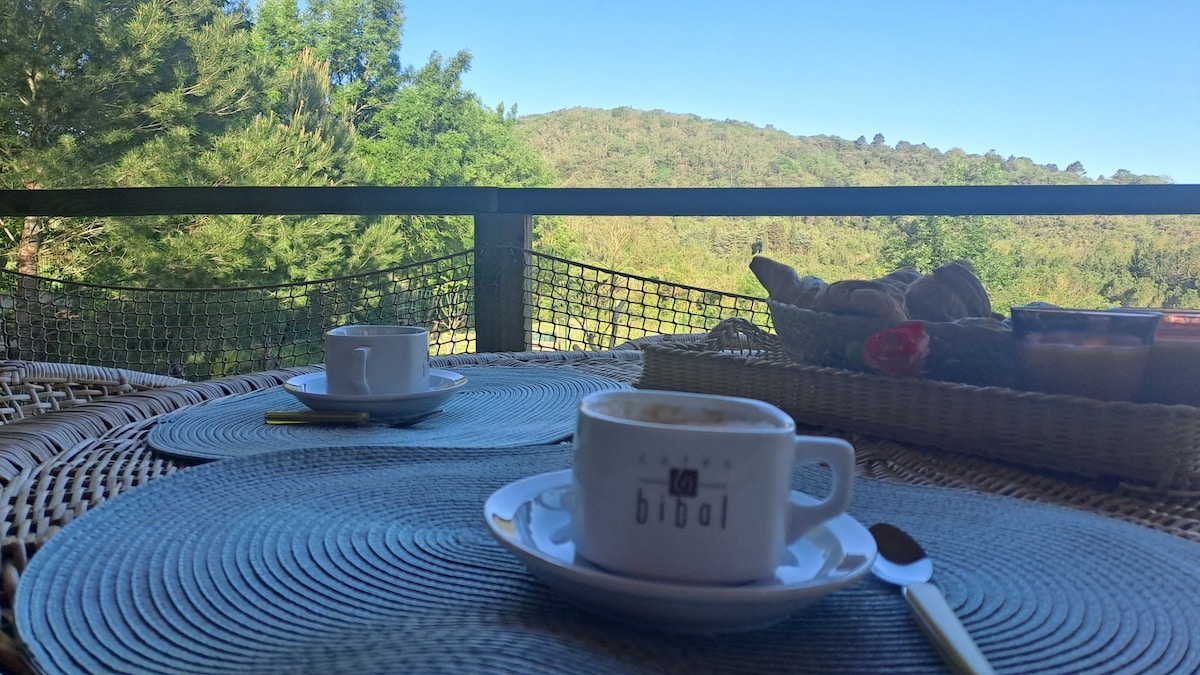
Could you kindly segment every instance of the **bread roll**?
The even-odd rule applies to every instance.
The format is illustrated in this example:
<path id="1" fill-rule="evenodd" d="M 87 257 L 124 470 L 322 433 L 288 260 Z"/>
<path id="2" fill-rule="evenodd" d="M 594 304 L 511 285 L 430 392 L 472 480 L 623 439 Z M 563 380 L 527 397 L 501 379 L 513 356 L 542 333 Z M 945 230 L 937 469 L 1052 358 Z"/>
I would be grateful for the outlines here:
<path id="1" fill-rule="evenodd" d="M 882 277 L 880 281 L 896 287 L 903 292 L 915 281 L 922 277 L 921 273 L 910 267 L 898 269 Z"/>
<path id="2" fill-rule="evenodd" d="M 839 314 L 886 318 L 902 321 L 908 318 L 902 296 L 895 292 L 890 285 L 878 280 L 847 280 L 831 283 L 818 300 L 815 310 Z"/>
<path id="3" fill-rule="evenodd" d="M 818 298 L 824 291 L 827 285 L 824 281 L 814 276 L 800 276 L 792 267 L 763 256 L 755 256 L 750 263 L 750 268 L 767 292 L 770 298 L 779 302 L 811 310 L 816 304 Z"/>
<path id="4" fill-rule="evenodd" d="M 988 317 L 992 314 L 990 300 L 986 291 L 975 274 L 971 264 L 964 260 L 956 260 L 940 266 L 931 274 L 916 280 L 908 288 L 905 295 L 905 303 L 911 318 L 938 322 L 955 320 L 968 317 Z"/>

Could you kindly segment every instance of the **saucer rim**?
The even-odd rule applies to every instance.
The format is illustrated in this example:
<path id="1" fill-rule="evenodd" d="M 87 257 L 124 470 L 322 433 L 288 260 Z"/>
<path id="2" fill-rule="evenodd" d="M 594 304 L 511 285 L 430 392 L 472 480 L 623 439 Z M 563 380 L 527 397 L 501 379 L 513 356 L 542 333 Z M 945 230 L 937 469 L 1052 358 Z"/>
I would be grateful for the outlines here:
<path id="1" fill-rule="evenodd" d="M 511 536 L 499 530 L 491 517 L 497 513 L 496 502 L 505 492 L 523 489 L 531 494 L 521 502 L 526 503 L 548 490 L 562 487 L 571 483 L 571 468 L 531 476 L 508 483 L 492 493 L 485 503 L 483 513 L 489 532 L 502 546 L 514 554 L 537 574 L 550 574 L 559 582 L 570 581 L 590 588 L 637 598 L 697 605 L 789 605 L 818 595 L 822 597 L 856 583 L 869 574 L 878 552 L 868 529 L 846 512 L 823 522 L 842 545 L 846 543 L 845 529 L 850 529 L 855 539 L 863 542 L 863 562 L 842 577 L 820 581 L 815 578 L 806 582 L 783 585 L 762 585 L 754 584 L 727 586 L 676 583 L 622 576 L 596 568 L 583 567 L 545 554 L 539 550 L 523 545 L 515 534 Z M 792 489 L 791 494 L 815 502 L 814 498 Z"/>
<path id="2" fill-rule="evenodd" d="M 319 393 L 300 389 L 299 384 L 310 380 L 325 381 L 326 373 L 322 370 L 291 377 L 282 384 L 286 391 L 303 400 L 307 398 L 320 401 L 357 402 L 366 404 L 416 400 L 455 392 L 467 383 L 468 378 L 458 373 L 443 369 L 430 369 L 430 378 L 438 377 L 447 382 L 441 386 L 433 385 L 422 391 L 391 394 L 364 395 L 352 394 L 330 394 L 326 392 Z"/>

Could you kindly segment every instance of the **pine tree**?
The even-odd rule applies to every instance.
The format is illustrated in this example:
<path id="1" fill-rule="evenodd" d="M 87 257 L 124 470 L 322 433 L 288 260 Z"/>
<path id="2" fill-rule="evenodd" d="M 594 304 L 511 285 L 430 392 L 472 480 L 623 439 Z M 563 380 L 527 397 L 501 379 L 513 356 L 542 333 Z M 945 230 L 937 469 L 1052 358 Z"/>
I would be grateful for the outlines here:
<path id="1" fill-rule="evenodd" d="M 239 1 L 188 0 L 160 3 L 147 0 L 28 0 L 0 19 L 0 45 L 32 45 L 28 51 L 0 49 L 0 173 L 5 187 L 29 189 L 92 186 L 346 185 L 371 181 L 385 185 L 548 185 L 552 177 L 534 152 L 514 131 L 515 111 L 487 107 L 460 82 L 471 61 L 466 51 L 445 62 L 436 55 L 417 73 L 399 64 L 402 11 L 400 0 L 313 0 L 300 7 L 295 0 L 263 0 L 256 15 Z M 83 280 L 122 280 L 152 286 L 250 284 L 309 279 L 389 266 L 460 250 L 472 244 L 469 218 L 228 217 L 184 216 L 77 220 L 32 218 L 3 223 L 22 271 Z M 536 229 L 566 247 L 560 220 L 545 220 Z"/>
<path id="2" fill-rule="evenodd" d="M 126 155 L 149 143 L 196 144 L 252 117 L 261 107 L 261 69 L 249 47 L 248 13 L 244 5 L 227 5 L 220 0 L 182 0 L 174 3 L 33 0 L 16 4 L 14 13 L 0 21 L 0 44 L 26 46 L 22 49 L 0 49 L 0 79 L 21 84 L 0 90 L 0 152 L 4 187 L 29 189 L 102 186 L 122 183 L 111 169 Z M 57 274 L 84 273 L 95 260 L 86 244 L 103 238 L 103 224 L 28 217 L 19 229 L 5 222 L 7 239 L 16 242 L 18 270 L 32 275 L 46 269 Z M 178 176 L 162 184 L 186 184 L 187 176 Z M 43 261 L 43 248 L 51 260 Z"/>

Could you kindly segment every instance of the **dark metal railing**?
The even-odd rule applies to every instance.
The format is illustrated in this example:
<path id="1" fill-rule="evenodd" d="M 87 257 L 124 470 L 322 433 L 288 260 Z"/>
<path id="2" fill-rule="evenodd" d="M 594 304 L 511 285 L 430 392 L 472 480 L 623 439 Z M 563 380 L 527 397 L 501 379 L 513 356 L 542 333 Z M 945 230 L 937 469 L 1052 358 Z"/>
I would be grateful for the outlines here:
<path id="1" fill-rule="evenodd" d="M 786 216 L 1013 215 L 1127 215 L 1200 214 L 1200 185 L 1078 185 L 1074 186 L 946 186 L 814 188 L 543 188 L 444 187 L 440 188 L 344 187 L 170 187 L 0 191 L 0 217 L 56 216 L 73 217 L 228 214 L 257 215 L 471 215 L 475 222 L 475 324 L 478 351 L 520 351 L 532 345 L 530 313 L 515 309 L 526 305 L 526 257 L 519 252 L 532 249 L 532 217 L 538 215 L 614 216 Z"/>

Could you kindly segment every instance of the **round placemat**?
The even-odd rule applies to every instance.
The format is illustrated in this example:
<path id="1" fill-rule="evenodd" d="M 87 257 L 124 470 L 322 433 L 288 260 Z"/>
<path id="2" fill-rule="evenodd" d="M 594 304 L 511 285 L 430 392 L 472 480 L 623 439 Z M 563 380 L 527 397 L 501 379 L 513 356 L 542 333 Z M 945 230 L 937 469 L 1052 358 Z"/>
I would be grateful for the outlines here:
<path id="1" fill-rule="evenodd" d="M 630 388 L 612 379 L 565 369 L 549 368 L 459 367 L 452 371 L 467 377 L 469 382 L 442 406 L 442 412 L 412 427 L 396 428 L 374 423 L 366 425 L 265 424 L 264 417 L 268 410 L 307 410 L 306 406 L 280 387 L 227 398 L 168 415 L 152 428 L 146 441 L 156 451 L 187 459 L 212 460 L 278 450 L 321 446 L 456 447 L 510 447 L 552 443 L 568 439 L 574 432 L 578 404 L 584 396 L 595 391 Z"/>
<path id="2" fill-rule="evenodd" d="M 503 450 L 414 448 L 400 456 L 381 448 L 318 448 L 249 456 L 188 468 L 130 491 L 84 514 L 62 530 L 32 559 L 16 591 L 16 629 L 45 671 L 122 672 L 615 672 L 945 672 L 940 660 L 913 622 L 897 589 L 869 578 L 765 630 L 733 635 L 683 636 L 632 629 L 573 607 L 535 580 L 521 564 L 492 540 L 482 520 L 482 504 L 493 491 L 518 478 L 570 466 L 569 444 Z M 935 580 L 999 672 L 1195 672 L 1200 666 L 1199 545 L 1117 521 L 1068 509 L 957 490 L 899 485 L 858 478 L 852 514 L 866 525 L 886 519 L 912 532 L 936 559 Z M 818 468 L 797 474 L 797 488 L 819 493 L 826 479 Z"/>

